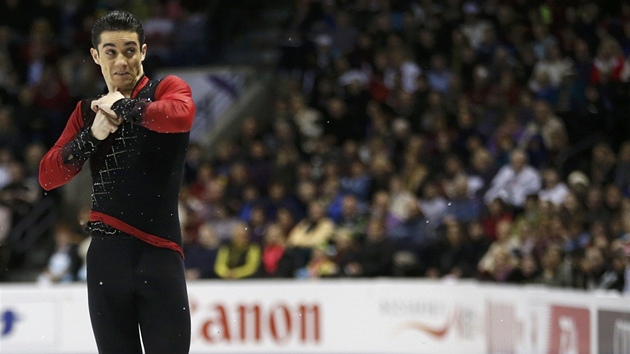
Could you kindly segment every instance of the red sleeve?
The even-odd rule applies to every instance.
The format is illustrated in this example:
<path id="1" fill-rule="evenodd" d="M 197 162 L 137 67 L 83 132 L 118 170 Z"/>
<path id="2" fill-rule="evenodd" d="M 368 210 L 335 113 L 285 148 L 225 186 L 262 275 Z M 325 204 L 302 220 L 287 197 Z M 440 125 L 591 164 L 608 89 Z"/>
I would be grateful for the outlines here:
<path id="1" fill-rule="evenodd" d="M 195 113 L 195 108 L 190 87 L 185 81 L 178 77 L 170 75 L 162 79 L 156 90 L 155 97 L 155 101 L 148 103 L 144 114 L 144 118 L 140 124 L 148 129 L 162 133 L 178 133 L 187 132 L 191 129 Z"/>
<path id="2" fill-rule="evenodd" d="M 75 138 L 77 134 L 83 126 L 83 120 L 81 114 L 81 101 L 76 106 L 69 119 L 60 137 L 51 149 L 45 155 L 40 162 L 39 171 L 39 182 L 43 189 L 48 191 L 63 185 L 68 182 L 81 171 L 83 165 L 73 164 L 67 164 L 63 162 L 62 150 L 65 145 Z"/>

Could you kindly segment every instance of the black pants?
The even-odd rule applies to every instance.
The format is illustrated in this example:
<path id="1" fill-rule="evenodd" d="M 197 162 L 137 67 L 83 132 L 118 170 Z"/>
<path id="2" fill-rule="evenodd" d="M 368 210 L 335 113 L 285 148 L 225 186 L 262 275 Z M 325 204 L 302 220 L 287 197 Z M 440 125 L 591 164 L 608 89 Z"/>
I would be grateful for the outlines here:
<path id="1" fill-rule="evenodd" d="M 98 348 L 100 354 L 142 354 L 141 336 L 146 354 L 183 354 L 189 352 L 191 333 L 190 313 L 182 258 L 178 253 L 172 250 L 155 247 L 131 236 L 93 234 L 87 257 L 87 278 L 89 309 L 91 321 Z"/>

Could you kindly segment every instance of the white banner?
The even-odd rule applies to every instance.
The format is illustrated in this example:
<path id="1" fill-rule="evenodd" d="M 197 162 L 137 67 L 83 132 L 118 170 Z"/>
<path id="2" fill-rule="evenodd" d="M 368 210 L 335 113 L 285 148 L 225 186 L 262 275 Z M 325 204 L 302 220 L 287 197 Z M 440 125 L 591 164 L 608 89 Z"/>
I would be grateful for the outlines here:
<path id="1" fill-rule="evenodd" d="M 448 283 L 437 281 L 383 279 L 379 280 L 273 281 L 224 281 L 190 282 L 189 289 L 192 323 L 191 353 L 428 353 L 541 353 L 566 354 L 601 353 L 630 354 L 630 298 L 610 293 L 589 293 L 528 287 L 515 287 L 468 283 Z M 0 353 L 97 353 L 88 316 L 85 284 L 62 285 L 44 288 L 33 285 L 3 284 L 0 293 Z"/>

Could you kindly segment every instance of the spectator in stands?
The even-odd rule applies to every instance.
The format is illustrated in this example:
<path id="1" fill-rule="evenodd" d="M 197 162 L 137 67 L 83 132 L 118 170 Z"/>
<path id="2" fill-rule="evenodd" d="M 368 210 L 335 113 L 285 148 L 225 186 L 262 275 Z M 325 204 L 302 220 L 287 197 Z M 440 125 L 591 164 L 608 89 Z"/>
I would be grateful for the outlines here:
<path id="1" fill-rule="evenodd" d="M 46 267 L 39 276 L 38 280 L 41 284 L 60 283 L 71 282 L 77 279 L 77 273 L 81 265 L 81 260 L 77 250 L 77 238 L 69 224 L 61 222 L 54 226 L 54 248 L 48 258 Z"/>
<path id="2" fill-rule="evenodd" d="M 264 199 L 263 204 L 267 218 L 271 220 L 273 219 L 280 208 L 284 208 L 291 211 L 294 215 L 294 219 L 300 219 L 304 217 L 306 210 L 298 201 L 293 193 L 293 190 L 287 190 L 283 183 L 276 181 L 272 181 L 267 188 L 267 197 Z"/>
<path id="3" fill-rule="evenodd" d="M 552 203 L 557 206 L 562 204 L 566 197 L 569 192 L 568 188 L 564 182 L 560 180 L 560 176 L 558 175 L 557 171 L 551 168 L 548 168 L 542 171 L 543 188 L 538 193 L 540 201 L 548 201 Z"/>
<path id="4" fill-rule="evenodd" d="M 526 154 L 521 150 L 514 150 L 510 157 L 510 164 L 504 166 L 500 169 L 492 180 L 490 188 L 485 194 L 484 199 L 487 204 L 496 198 L 500 198 L 508 205 L 517 209 L 522 209 L 527 195 L 538 193 L 541 187 L 541 182 L 539 172 L 528 164 L 528 160 Z"/>
<path id="5" fill-rule="evenodd" d="M 371 181 L 371 178 L 367 171 L 365 164 L 356 158 L 355 160 L 351 161 L 348 169 L 348 173 L 343 175 L 341 178 L 341 192 L 344 194 L 350 194 L 356 197 L 359 203 L 363 203 L 367 201 L 369 194 L 369 189 Z"/>
<path id="6" fill-rule="evenodd" d="M 269 221 L 262 206 L 257 206 L 252 209 L 251 217 L 247 223 L 250 236 L 250 242 L 260 245 L 264 242 L 263 241 Z"/>
<path id="7" fill-rule="evenodd" d="M 206 159 L 203 147 L 202 145 L 196 142 L 190 142 L 186 156 L 184 170 L 184 184 L 188 185 L 194 182 L 197 177 L 198 172 L 202 165 L 205 164 L 209 167 L 209 172 L 213 172 L 210 164 L 206 162 Z"/>
<path id="8" fill-rule="evenodd" d="M 484 227 L 477 219 L 467 224 L 468 243 L 470 255 L 470 260 L 473 267 L 472 276 L 479 278 L 477 266 L 490 247 L 493 241 L 486 233 Z"/>
<path id="9" fill-rule="evenodd" d="M 607 36 L 602 39 L 597 49 L 596 55 L 594 59 L 589 78 L 590 79 L 590 83 L 598 85 L 610 82 L 627 82 L 630 74 L 627 61 L 624 57 L 622 50 L 617 40 L 611 36 Z"/>
<path id="10" fill-rule="evenodd" d="M 217 278 L 215 271 L 215 266 L 217 255 L 220 245 L 220 241 L 213 227 L 209 223 L 205 223 L 200 226 L 198 231 L 197 242 L 192 244 L 187 245 L 184 249 L 185 258 L 186 278 L 189 280 L 206 279 Z"/>
<path id="11" fill-rule="evenodd" d="M 217 204 L 212 214 L 204 221 L 211 224 L 218 238 L 222 243 L 227 241 L 233 238 L 234 231 L 235 227 L 241 223 L 242 221 L 237 218 L 236 216 L 232 215 L 225 205 L 221 204 Z"/>
<path id="12" fill-rule="evenodd" d="M 333 235 L 334 231 L 334 222 L 326 216 L 324 207 L 320 201 L 316 200 L 310 203 L 308 207 L 308 214 L 305 218 L 298 222 L 288 235 L 287 246 L 291 248 L 295 259 L 297 269 L 305 266 L 311 256 L 311 253 L 313 249 L 329 242 Z"/>
<path id="13" fill-rule="evenodd" d="M 586 195 L 584 199 L 585 213 L 585 221 L 591 224 L 597 221 L 601 221 L 607 223 L 611 217 L 604 207 L 604 203 L 603 192 L 601 188 L 594 186 L 587 190 Z"/>
<path id="14" fill-rule="evenodd" d="M 447 197 L 452 198 L 456 195 L 455 189 L 456 181 L 459 177 L 463 177 L 466 181 L 467 186 L 466 195 L 472 197 L 476 195 L 476 193 L 480 186 L 476 184 L 476 180 L 469 179 L 461 159 L 457 154 L 450 154 L 445 157 L 443 170 L 438 175 L 438 179 L 441 180 L 442 187 Z"/>
<path id="15" fill-rule="evenodd" d="M 590 164 L 588 172 L 590 178 L 590 182 L 594 185 L 601 186 L 607 185 L 614 182 L 614 177 L 616 166 L 616 157 L 609 143 L 605 142 L 600 142 L 592 147 Z"/>
<path id="16" fill-rule="evenodd" d="M 289 145 L 284 145 L 277 147 L 273 161 L 273 165 L 271 169 L 271 180 L 277 181 L 283 184 L 285 189 L 291 191 L 297 184 L 297 177 L 295 171 L 297 170 L 299 163 L 299 151 L 295 146 Z"/>
<path id="17" fill-rule="evenodd" d="M 448 200 L 448 206 L 445 212 L 447 217 L 451 217 L 460 222 L 464 222 L 465 223 L 470 222 L 476 219 L 480 216 L 483 204 L 480 199 L 469 193 L 468 179 L 465 175 L 460 175 L 455 178 L 453 185 L 453 193 Z"/>
<path id="18" fill-rule="evenodd" d="M 316 139 L 319 139 L 324 134 L 324 126 L 322 120 L 322 113 L 307 105 L 303 96 L 295 94 L 291 98 L 291 111 L 293 115 L 292 122 L 297 127 L 297 131 L 299 138 L 301 150 L 307 153 L 311 153 L 315 147 Z"/>
<path id="19" fill-rule="evenodd" d="M 247 161 L 247 169 L 248 177 L 252 183 L 261 189 L 266 187 L 269 185 L 271 178 L 273 165 L 273 161 L 270 157 L 266 146 L 262 140 L 253 140 L 248 148 Z"/>
<path id="20" fill-rule="evenodd" d="M 251 184 L 244 187 L 240 201 L 239 208 L 237 213 L 237 217 L 243 221 L 250 222 L 253 216 L 254 211 L 259 208 L 262 208 L 264 213 L 266 212 L 264 208 L 264 202 L 263 198 L 260 194 L 260 189 L 254 185 Z M 266 214 L 265 214 L 265 218 L 268 218 Z"/>
<path id="21" fill-rule="evenodd" d="M 560 206 L 551 206 L 556 211 L 558 215 L 566 220 L 573 220 L 581 222 L 584 220 L 584 212 L 583 203 L 579 200 L 577 195 L 573 192 L 568 192 L 563 202 Z"/>
<path id="22" fill-rule="evenodd" d="M 168 16 L 168 8 L 165 4 L 159 3 L 149 5 L 149 17 L 144 21 L 145 35 L 152 45 L 151 54 L 144 60 L 149 63 L 151 67 L 169 65 L 171 62 L 171 48 L 176 25 L 174 16 Z"/>
<path id="23" fill-rule="evenodd" d="M 462 32 L 465 36 L 473 49 L 478 50 L 481 45 L 485 33 L 487 29 L 491 28 L 491 24 L 483 18 L 480 7 L 475 1 L 468 1 L 463 4 L 462 9 L 464 16 L 464 21 L 460 28 Z"/>
<path id="24" fill-rule="evenodd" d="M 190 207 L 195 214 L 196 218 L 204 220 L 212 220 L 219 215 L 224 216 L 216 210 L 230 206 L 226 193 L 226 186 L 222 179 L 216 177 L 210 177 L 204 184 L 201 196 L 200 198 L 195 196 L 193 198 L 189 198 L 189 203 L 185 203 Z M 232 200 L 234 204 L 239 205 L 240 199 Z"/>
<path id="25" fill-rule="evenodd" d="M 228 169 L 227 184 L 217 181 L 220 185 L 215 185 L 215 187 L 223 189 L 225 194 L 224 196 L 225 200 L 221 200 L 221 202 L 225 202 L 230 210 L 235 213 L 241 205 L 243 192 L 246 187 L 253 183 L 253 181 L 248 174 L 248 166 L 246 162 L 242 160 L 238 160 L 236 161 L 230 161 Z M 219 170 L 215 168 L 218 174 Z"/>
<path id="26" fill-rule="evenodd" d="M 27 250 L 30 242 L 34 242 L 36 240 L 29 240 L 29 237 L 25 237 L 28 232 L 28 226 L 37 220 L 30 220 L 37 216 L 30 214 L 31 209 L 38 205 L 42 205 L 42 191 L 33 181 L 27 178 L 24 164 L 14 159 L 14 161 L 9 161 L 7 165 L 8 179 L 7 183 L 0 190 L 0 204 L 8 208 L 11 214 L 11 222 L 14 228 L 13 239 L 8 241 L 17 243 L 28 242 L 19 247 L 23 253 Z"/>
<path id="27" fill-rule="evenodd" d="M 385 220 L 388 229 L 397 223 L 391 214 L 390 207 L 390 198 L 389 193 L 385 190 L 379 190 L 373 194 L 373 196 L 369 204 L 369 209 L 368 213 L 370 218 L 375 217 Z"/>
<path id="28" fill-rule="evenodd" d="M 392 225 L 388 229 L 388 235 L 396 250 L 406 250 L 418 253 L 423 254 L 432 247 L 435 242 L 437 237 L 436 232 L 436 226 L 430 224 L 429 220 L 425 217 L 416 199 L 410 199 L 407 203 L 407 214 L 406 218 Z"/>
<path id="29" fill-rule="evenodd" d="M 375 151 L 375 155 L 371 159 L 369 163 L 368 170 L 370 177 L 370 184 L 368 192 L 368 198 L 373 199 L 375 193 L 376 193 L 380 190 L 387 190 L 389 186 L 389 181 L 394 173 L 394 165 L 385 152 L 379 151 Z"/>
<path id="30" fill-rule="evenodd" d="M 333 260 L 331 248 L 328 244 L 322 244 L 312 249 L 311 257 L 306 267 L 298 270 L 297 277 L 300 278 L 327 278 L 337 276 L 339 272 L 339 269 L 337 265 Z"/>
<path id="31" fill-rule="evenodd" d="M 42 142 L 49 146 L 53 144 L 55 140 L 63 130 L 67 119 L 66 118 L 71 111 L 73 103 L 67 87 L 60 76 L 58 69 L 55 65 L 49 64 L 44 64 L 41 75 L 37 81 L 33 83 L 33 105 L 38 108 L 44 119 L 47 126 L 47 133 Z"/>
<path id="32" fill-rule="evenodd" d="M 340 214 L 331 218 L 335 224 L 335 227 L 347 229 L 351 231 L 355 237 L 363 233 L 367 224 L 369 216 L 363 209 L 365 209 L 360 203 L 357 197 L 352 194 L 348 194 L 342 197 Z"/>
<path id="33" fill-rule="evenodd" d="M 405 187 L 402 180 L 399 175 L 394 175 L 390 180 L 389 187 L 390 207 L 390 211 L 393 218 L 398 222 L 408 219 L 408 208 L 409 202 L 415 200 L 414 194 Z"/>
<path id="34" fill-rule="evenodd" d="M 529 88 L 534 92 L 538 92 L 544 88 L 539 85 L 539 83 L 537 79 L 543 75 L 547 77 L 550 86 L 556 89 L 560 87 L 561 82 L 566 75 L 571 73 L 573 69 L 571 60 L 567 58 L 563 58 L 560 48 L 555 44 L 545 46 L 545 51 L 544 58 L 536 63 L 533 69 L 532 76 L 529 83 Z"/>
<path id="35" fill-rule="evenodd" d="M 427 70 L 426 76 L 431 89 L 443 93 L 447 93 L 451 79 L 452 72 L 447 68 L 446 63 L 444 56 L 438 53 L 431 56 L 431 64 L 429 70 Z"/>
<path id="36" fill-rule="evenodd" d="M 173 34 L 171 61 L 172 65 L 181 66 L 187 66 L 200 65 L 207 62 L 209 58 L 209 49 L 207 36 L 208 22 L 208 17 L 204 15 L 201 11 L 193 6 L 183 6 L 179 3 L 169 3 L 172 12 L 175 5 L 180 10 L 175 12 L 181 14 L 176 24 Z"/>
<path id="37" fill-rule="evenodd" d="M 626 256 L 621 252 L 617 251 L 612 253 L 605 272 L 601 277 L 598 286 L 599 289 L 610 290 L 614 290 L 620 293 L 622 293 L 624 289 L 626 281 Z"/>
<path id="38" fill-rule="evenodd" d="M 467 162 L 470 158 L 470 156 L 477 148 L 473 145 L 475 141 L 484 139 L 484 133 L 482 133 L 481 129 L 476 123 L 471 111 L 466 109 L 461 109 L 457 114 L 457 122 L 456 137 L 453 142 L 454 148 L 458 158 L 460 159 L 459 164 L 463 165 L 465 159 Z M 484 146 L 480 143 L 479 147 Z"/>
<path id="39" fill-rule="evenodd" d="M 289 235 L 289 234 L 293 229 L 296 226 L 296 222 L 295 218 L 290 210 L 285 208 L 280 208 L 277 212 L 274 220 L 282 229 L 285 235 Z"/>
<path id="40" fill-rule="evenodd" d="M 332 259 L 340 270 L 342 270 L 350 263 L 355 261 L 357 256 L 357 248 L 360 243 L 356 236 L 351 232 L 353 231 L 343 228 L 337 228 L 332 239 L 332 245 L 334 249 L 334 254 Z"/>
<path id="41" fill-rule="evenodd" d="M 580 200 L 584 200 L 589 189 L 590 185 L 590 180 L 586 174 L 579 170 L 575 170 L 570 173 L 567 177 L 567 185 L 570 189 L 572 191 L 577 195 Z"/>
<path id="42" fill-rule="evenodd" d="M 525 132 L 518 144 L 522 147 L 529 146 L 530 142 L 538 136 L 542 139 L 543 147 L 554 156 L 561 150 L 566 147 L 567 141 L 567 134 L 565 126 L 562 120 L 553 112 L 552 107 L 549 103 L 543 100 L 537 100 L 534 104 L 535 120 L 528 123 L 525 128 Z"/>
<path id="43" fill-rule="evenodd" d="M 348 263 L 342 271 L 346 276 L 355 277 L 371 277 L 392 276 L 393 245 L 387 235 L 384 223 L 379 219 L 371 219 L 368 224 L 364 243 L 357 248 L 356 261 Z"/>
<path id="44" fill-rule="evenodd" d="M 617 185 L 613 184 L 607 184 L 604 190 L 604 208 L 611 216 L 611 221 L 621 216 L 621 212 L 624 205 L 622 196 L 621 191 Z"/>
<path id="45" fill-rule="evenodd" d="M 487 205 L 479 219 L 484 229 L 484 233 L 492 240 L 497 240 L 497 224 L 502 221 L 510 221 L 510 222 L 514 220 L 514 216 L 512 212 L 501 198 L 496 198 Z"/>
<path id="46" fill-rule="evenodd" d="M 346 103 L 341 97 L 334 97 L 327 100 L 326 110 L 323 113 L 323 120 L 325 123 L 323 126 L 323 133 L 325 138 L 330 139 L 333 144 L 340 146 L 346 142 L 352 140 L 356 141 L 365 137 L 365 122 L 364 115 L 359 115 L 354 112 L 348 112 L 348 108 Z M 351 113 L 355 113 L 353 116 Z"/>
<path id="47" fill-rule="evenodd" d="M 499 246 L 491 248 L 493 261 L 491 267 L 480 270 L 481 276 L 480 274 L 481 279 L 500 283 L 504 283 L 508 282 L 510 276 L 514 271 L 517 266 L 517 260 L 516 255 L 507 248 L 500 244 Z"/>
<path id="48" fill-rule="evenodd" d="M 561 247 L 554 245 L 550 245 L 547 249 L 541 261 L 542 266 L 541 268 L 541 272 L 532 282 L 546 285 L 552 287 L 566 287 L 570 286 L 571 279 L 568 270 L 567 265 L 564 261 L 564 253 Z"/>
<path id="49" fill-rule="evenodd" d="M 231 238 L 229 242 L 219 247 L 214 267 L 214 270 L 218 277 L 225 279 L 237 279 L 250 278 L 255 276 L 259 270 L 261 255 L 260 246 L 254 244 L 249 241 L 249 234 L 245 223 L 240 222 L 233 225 L 231 232 Z"/>
<path id="50" fill-rule="evenodd" d="M 531 254 L 527 253 L 519 256 L 517 253 L 517 263 L 515 267 L 508 275 L 506 281 L 509 283 L 526 284 L 535 282 L 535 279 L 539 276 L 540 272 L 540 268 L 539 263 L 535 256 Z"/>
<path id="51" fill-rule="evenodd" d="M 22 161 L 24 167 L 25 177 L 27 181 L 31 184 L 33 188 L 36 188 L 37 180 L 38 169 L 39 163 L 46 152 L 46 147 L 41 143 L 37 142 L 33 142 L 26 145 L 23 152 Z"/>
<path id="52" fill-rule="evenodd" d="M 389 64 L 384 73 L 384 85 L 393 92 L 397 90 L 402 90 L 414 93 L 417 89 L 417 78 L 422 74 L 422 70 L 418 64 L 413 60 L 409 50 L 403 47 L 395 48 L 389 52 Z"/>
<path id="53" fill-rule="evenodd" d="M 49 144 L 47 140 L 50 136 L 48 131 L 49 127 L 49 123 L 42 114 L 41 109 L 34 104 L 34 89 L 30 86 L 20 88 L 17 93 L 16 102 L 12 110 L 13 118 L 18 125 L 21 131 L 15 137 L 19 136 L 27 141 L 33 141 L 42 142 Z"/>
<path id="54" fill-rule="evenodd" d="M 286 247 L 286 234 L 279 223 L 271 223 L 267 225 L 264 236 L 264 240 L 262 245 L 261 264 L 260 272 L 263 278 L 290 278 L 294 277 L 295 268 L 293 259 Z"/>
<path id="55" fill-rule="evenodd" d="M 217 144 L 215 155 L 211 162 L 216 175 L 230 178 L 230 183 L 235 183 L 242 184 L 250 181 L 241 181 L 246 177 L 242 175 L 242 171 L 245 166 L 242 166 L 241 160 L 242 158 L 239 154 L 239 149 L 233 141 L 227 140 L 220 140 Z M 235 172 L 232 166 L 235 162 L 241 164 Z M 235 178 L 235 182 L 231 180 Z"/>
<path id="56" fill-rule="evenodd" d="M 591 237 L 591 235 L 584 226 L 583 218 L 570 218 L 567 222 L 566 228 L 566 232 L 563 238 L 563 250 L 568 254 L 573 253 L 582 249 L 585 249 L 588 245 L 593 243 L 594 241 Z"/>
<path id="57" fill-rule="evenodd" d="M 0 106 L 0 147 L 8 150 L 15 154 L 24 148 L 24 136 L 17 123 L 16 118 L 9 108 Z"/>
<path id="58" fill-rule="evenodd" d="M 191 197 L 195 198 L 196 200 L 201 201 L 207 197 L 208 189 L 213 181 L 216 181 L 216 171 L 209 162 L 199 163 L 197 167 L 192 167 L 192 165 L 197 163 L 191 161 L 190 164 L 186 161 L 185 165 L 185 169 L 190 172 L 191 176 L 189 176 L 190 180 L 186 184 Z M 195 148 L 193 147 L 187 156 L 191 156 L 195 155 Z"/>
<path id="59" fill-rule="evenodd" d="M 432 227 L 436 228 L 440 225 L 448 207 L 446 198 L 439 193 L 438 184 L 434 181 L 428 181 L 424 186 L 419 201 L 420 208 L 423 214 L 427 219 L 427 220 Z"/>
<path id="60" fill-rule="evenodd" d="M 512 270 L 515 259 L 513 259 L 514 254 L 513 250 L 518 249 L 519 241 L 513 234 L 513 222 L 508 220 L 502 220 L 496 224 L 496 233 L 497 239 L 493 241 L 477 265 L 477 269 L 479 276 L 484 279 L 504 280 L 508 273 Z"/>
<path id="61" fill-rule="evenodd" d="M 427 277 L 432 277 L 455 278 L 455 279 L 471 277 L 475 272 L 476 265 L 474 262 L 474 255 L 471 251 L 465 231 L 464 224 L 453 218 L 447 218 L 445 234 L 445 238 L 436 245 L 434 258 L 432 266 L 427 272 Z"/>

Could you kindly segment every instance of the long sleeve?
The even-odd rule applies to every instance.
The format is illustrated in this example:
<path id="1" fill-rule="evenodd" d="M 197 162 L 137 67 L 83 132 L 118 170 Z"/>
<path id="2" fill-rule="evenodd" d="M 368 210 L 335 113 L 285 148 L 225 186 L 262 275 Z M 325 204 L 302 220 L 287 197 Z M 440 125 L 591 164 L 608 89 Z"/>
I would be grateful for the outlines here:
<path id="1" fill-rule="evenodd" d="M 195 108 L 190 87 L 180 78 L 170 75 L 161 80 L 155 89 L 155 99 L 131 98 L 121 99 L 112 105 L 112 109 L 125 120 L 142 126 L 150 130 L 162 133 L 178 133 L 190 131 L 194 118 Z M 100 142 L 92 136 L 88 129 L 84 125 L 81 102 L 79 102 L 75 108 L 60 138 L 40 162 L 39 181 L 41 186 L 46 190 L 54 189 L 68 182 L 81 171 L 84 163 L 95 150 Z"/>
<path id="2" fill-rule="evenodd" d="M 255 274 L 258 269 L 260 265 L 261 251 L 259 247 L 255 245 L 253 245 L 248 248 L 245 263 L 241 266 L 232 269 L 234 277 L 238 279 L 243 278 L 249 277 Z"/>
<path id="3" fill-rule="evenodd" d="M 153 101 L 147 99 L 129 98 L 120 99 L 112 105 L 112 110 L 126 121 L 138 124 L 150 130 L 162 133 L 176 133 L 187 132 L 191 129 L 195 112 L 195 107 L 192 97 L 192 93 L 190 88 L 186 82 L 176 76 L 170 75 L 161 80 L 155 91 L 155 100 Z"/>
<path id="4" fill-rule="evenodd" d="M 484 196 L 484 200 L 487 205 L 495 199 L 495 198 L 502 197 L 501 193 L 503 189 L 507 183 L 509 179 L 513 177 L 513 171 L 508 167 L 504 165 L 497 173 L 492 180 L 490 187 Z"/>
<path id="5" fill-rule="evenodd" d="M 229 247 L 223 246 L 219 248 L 217 256 L 215 263 L 214 271 L 219 277 L 224 279 L 227 278 L 229 270 L 228 264 L 229 254 Z"/>
<path id="6" fill-rule="evenodd" d="M 247 250 L 244 264 L 233 268 L 229 267 L 230 250 L 230 246 L 223 246 L 219 249 L 214 269 L 216 274 L 221 278 L 227 279 L 229 274 L 232 271 L 232 278 L 245 278 L 254 275 L 260 266 L 261 251 L 258 246 L 252 245 Z"/>
<path id="7" fill-rule="evenodd" d="M 81 110 L 81 102 L 79 102 L 72 113 L 60 137 L 54 145 L 46 154 L 40 162 L 39 171 L 39 182 L 43 189 L 48 191 L 63 185 L 68 182 L 81 171 L 83 165 L 91 153 L 95 151 L 100 142 L 92 136 L 88 128 L 84 126 Z"/>
<path id="8" fill-rule="evenodd" d="M 310 226 L 307 221 L 302 221 L 296 225 L 289 235 L 288 240 L 288 245 L 291 247 L 301 247 L 312 248 L 327 242 L 332 236 L 334 232 L 334 224 L 330 219 L 326 218 L 318 221 L 316 226 Z"/>

